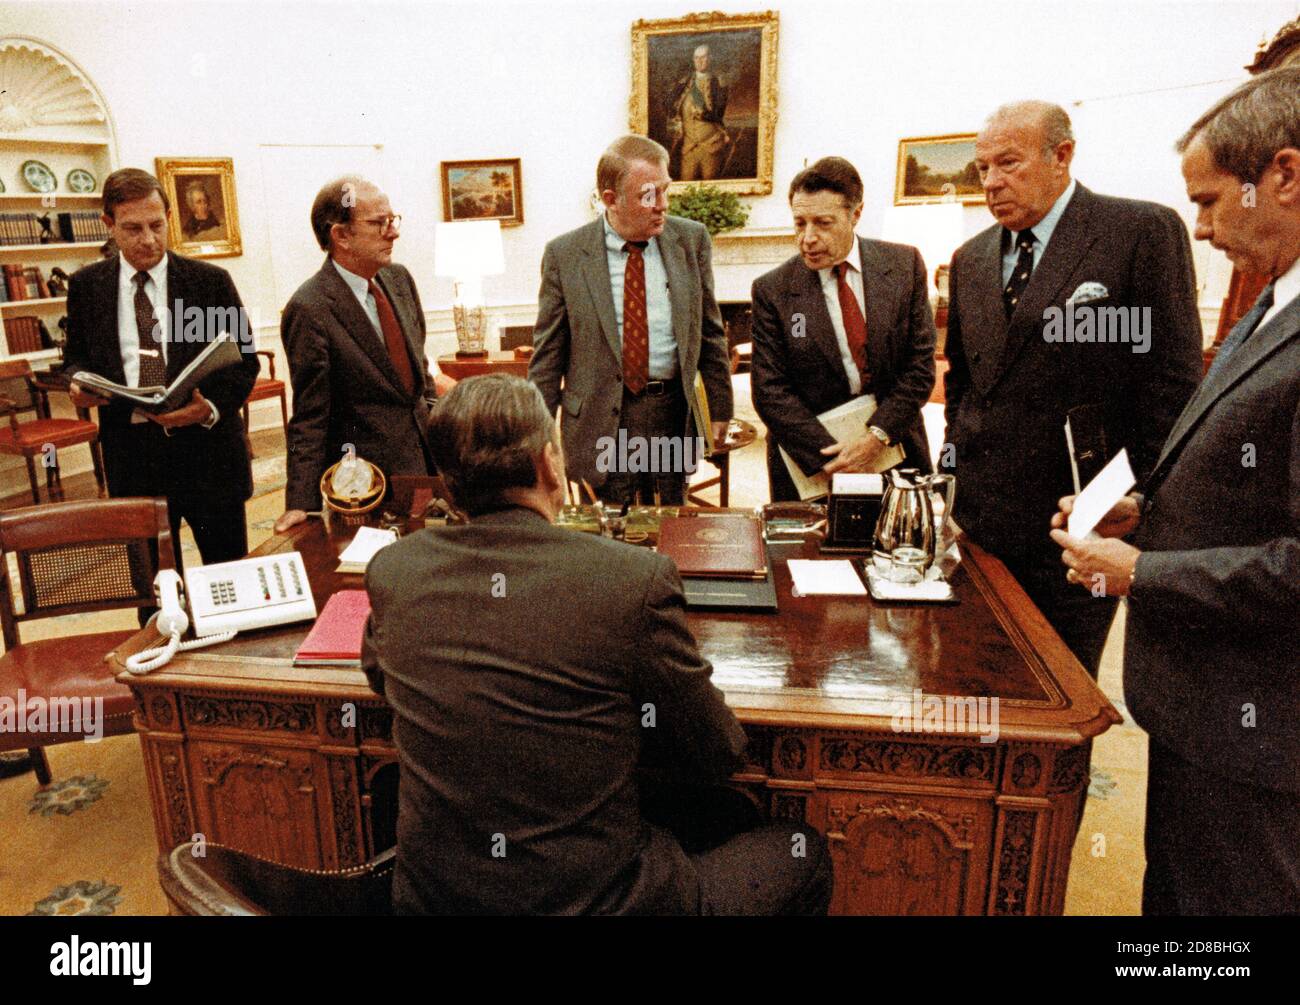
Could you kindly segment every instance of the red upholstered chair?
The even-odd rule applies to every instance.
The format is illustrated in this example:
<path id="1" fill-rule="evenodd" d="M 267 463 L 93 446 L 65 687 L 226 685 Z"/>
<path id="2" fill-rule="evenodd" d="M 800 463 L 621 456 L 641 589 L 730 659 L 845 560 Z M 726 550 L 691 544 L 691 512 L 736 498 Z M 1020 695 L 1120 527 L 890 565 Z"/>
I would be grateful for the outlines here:
<path id="1" fill-rule="evenodd" d="M 0 513 L 0 619 L 6 651 L 0 659 L 0 700 L 8 699 L 14 708 L 37 697 L 48 711 L 57 707 L 51 700 L 102 700 L 102 729 L 105 736 L 132 732 L 134 703 L 130 690 L 117 682 L 105 656 L 139 629 L 73 635 L 22 643 L 17 625 L 32 620 L 104 610 L 153 606 L 152 582 L 157 569 L 175 567 L 166 501 L 152 498 L 129 498 L 49 504 Z M 0 751 L 28 748 L 38 781 L 44 786 L 52 780 L 43 747 L 83 739 L 83 734 L 55 730 L 47 715 L 44 731 L 0 731 Z"/>
<path id="2" fill-rule="evenodd" d="M 40 499 L 34 458 L 45 456 L 49 443 L 59 450 L 73 445 L 88 444 L 95 475 L 101 494 L 105 483 L 98 442 L 98 425 L 90 420 L 87 409 L 77 409 L 78 419 L 51 418 L 48 400 L 48 389 L 35 380 L 28 359 L 0 361 L 0 409 L 8 418 L 8 428 L 0 427 L 0 454 L 22 456 L 25 460 L 34 504 L 40 504 Z M 53 499 L 57 487 L 60 497 L 62 490 L 59 467 L 45 466 L 47 493 Z M 19 423 L 17 413 L 33 411 L 36 417 L 30 421 Z"/>
<path id="3" fill-rule="evenodd" d="M 243 416 L 246 433 L 251 434 L 249 423 L 249 406 L 252 402 L 272 398 L 279 398 L 282 417 L 282 423 L 286 430 L 288 420 L 285 382 L 276 378 L 274 352 L 259 349 L 257 355 L 266 357 L 269 367 L 269 378 L 258 377 L 243 407 Z M 250 441 L 249 449 L 250 457 L 252 453 Z"/>

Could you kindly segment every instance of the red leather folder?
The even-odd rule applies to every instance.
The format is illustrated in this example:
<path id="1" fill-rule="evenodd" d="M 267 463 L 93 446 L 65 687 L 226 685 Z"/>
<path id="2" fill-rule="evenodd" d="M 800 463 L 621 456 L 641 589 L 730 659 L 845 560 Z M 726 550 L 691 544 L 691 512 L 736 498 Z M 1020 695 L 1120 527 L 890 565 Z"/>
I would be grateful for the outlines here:
<path id="1" fill-rule="evenodd" d="M 294 657 L 294 666 L 359 666 L 364 629 L 371 609 L 368 595 L 365 590 L 341 590 L 330 597 Z"/>

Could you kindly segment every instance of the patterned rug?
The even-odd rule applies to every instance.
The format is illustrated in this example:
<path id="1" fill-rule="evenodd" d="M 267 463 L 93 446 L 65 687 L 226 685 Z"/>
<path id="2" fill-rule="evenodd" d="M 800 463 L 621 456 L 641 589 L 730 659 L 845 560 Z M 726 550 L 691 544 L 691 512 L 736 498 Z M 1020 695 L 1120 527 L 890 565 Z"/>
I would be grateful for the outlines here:
<path id="1" fill-rule="evenodd" d="M 41 791 L 30 773 L 0 780 L 0 915 L 60 914 L 65 915 L 166 914 L 167 905 L 156 878 L 156 845 L 139 740 L 134 736 L 119 736 L 95 744 L 73 743 L 47 748 L 54 783 Z M 1127 720 L 1095 741 L 1089 799 L 1074 851 L 1065 909 L 1069 915 L 1131 915 L 1139 913 L 1144 856 L 1142 848 L 1147 736 L 1127 719 L 1120 683 L 1123 613 L 1121 609 L 1104 656 L 1100 682 L 1103 690 Z M 283 506 L 284 458 L 282 441 L 278 453 L 254 458 L 255 496 L 248 504 L 250 547 L 264 541 Z M 764 440 L 760 440 L 731 458 L 732 505 L 750 505 L 767 499 Z M 78 620 L 76 631 L 105 631 L 133 626 L 133 612 L 111 612 Z M 749 405 L 747 378 L 737 377 L 738 414 L 762 428 Z M 58 634 L 60 618 L 30 626 L 26 637 Z M 198 561 L 188 529 L 182 533 L 186 561 Z M 927 423 L 934 421 L 933 406 L 927 406 Z"/>

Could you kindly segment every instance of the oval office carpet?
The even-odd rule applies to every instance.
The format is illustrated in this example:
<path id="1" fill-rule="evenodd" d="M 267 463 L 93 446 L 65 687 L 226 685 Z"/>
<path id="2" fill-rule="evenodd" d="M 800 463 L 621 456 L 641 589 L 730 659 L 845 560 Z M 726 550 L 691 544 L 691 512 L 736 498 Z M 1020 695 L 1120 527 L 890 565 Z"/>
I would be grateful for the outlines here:
<path id="1" fill-rule="evenodd" d="M 165 914 L 168 908 L 155 874 L 156 846 L 139 741 L 135 736 L 119 736 L 93 744 L 78 742 L 47 748 L 54 783 L 41 791 L 31 773 L 0 780 L 0 915 L 48 915 Z M 1144 858 L 1142 847 L 1147 735 L 1128 720 L 1120 683 L 1123 613 L 1121 609 L 1103 659 L 1100 685 L 1127 720 L 1095 740 L 1088 803 L 1073 855 L 1065 912 L 1071 915 L 1126 915 L 1139 913 Z M 283 506 L 284 440 L 279 429 L 255 433 L 255 494 L 248 504 L 250 547 L 264 541 Z M 731 457 L 731 505 L 748 506 L 767 501 L 764 439 Z M 90 616 L 77 622 L 77 632 L 132 627 L 133 611 Z M 763 428 L 751 408 L 747 375 L 735 377 L 738 415 Z M 27 627 L 25 638 L 57 633 L 61 626 L 54 620 Z M 942 427 L 942 411 L 927 405 L 927 425 Z M 188 530 L 184 531 L 186 561 L 198 562 Z"/>

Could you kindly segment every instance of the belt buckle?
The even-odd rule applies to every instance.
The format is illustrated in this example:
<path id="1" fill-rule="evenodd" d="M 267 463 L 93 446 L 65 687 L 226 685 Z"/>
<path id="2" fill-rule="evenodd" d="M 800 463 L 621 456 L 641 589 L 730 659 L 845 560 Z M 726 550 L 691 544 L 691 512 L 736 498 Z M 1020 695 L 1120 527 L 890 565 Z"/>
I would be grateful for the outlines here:
<path id="1" fill-rule="evenodd" d="M 659 396 L 664 394 L 666 390 L 666 381 L 660 380 L 652 380 L 647 382 L 644 389 L 646 394 L 654 396 Z"/>

